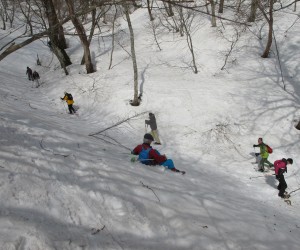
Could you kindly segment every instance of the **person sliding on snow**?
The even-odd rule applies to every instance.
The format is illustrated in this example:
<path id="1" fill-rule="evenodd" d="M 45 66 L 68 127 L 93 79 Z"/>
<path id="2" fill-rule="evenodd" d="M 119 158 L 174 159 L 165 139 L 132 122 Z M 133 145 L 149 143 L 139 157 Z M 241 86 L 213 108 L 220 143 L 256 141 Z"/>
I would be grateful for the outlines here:
<path id="1" fill-rule="evenodd" d="M 293 159 L 289 158 L 287 159 L 283 158 L 282 160 L 276 160 L 274 163 L 276 179 L 279 181 L 279 186 L 278 184 L 277 188 L 279 191 L 278 196 L 282 197 L 280 198 L 285 198 L 285 191 L 287 187 L 287 186 L 283 173 L 286 172 L 287 172 L 287 165 L 289 164 L 293 164 Z"/>
<path id="2" fill-rule="evenodd" d="M 160 165 L 175 172 L 179 172 L 185 175 L 185 171 L 181 171 L 175 168 L 174 164 L 172 160 L 167 158 L 165 155 L 162 155 L 156 150 L 151 147 L 151 143 L 155 140 L 154 139 L 152 135 L 148 133 L 144 135 L 143 144 L 141 144 L 137 146 L 133 149 L 131 153 L 135 155 L 139 155 L 138 161 L 139 160 L 142 164 L 149 165 Z"/>
<path id="3" fill-rule="evenodd" d="M 264 172 L 264 166 L 266 162 L 269 166 L 270 167 L 274 167 L 272 163 L 268 161 L 268 157 L 269 155 L 266 144 L 263 143 L 263 139 L 262 138 L 258 138 L 258 145 L 255 145 L 254 143 L 253 147 L 259 147 L 260 149 L 260 153 L 258 153 L 254 154 L 257 156 L 260 154 L 261 158 L 260 162 L 258 167 L 260 172 Z"/>
<path id="4" fill-rule="evenodd" d="M 148 125 L 150 125 L 151 130 L 151 134 L 154 138 L 155 140 L 155 144 L 159 145 L 161 144 L 160 140 L 158 136 L 158 132 L 157 127 L 155 115 L 153 113 L 149 113 L 149 120 L 145 120 L 145 124 Z"/>
<path id="5" fill-rule="evenodd" d="M 72 95 L 70 93 L 64 92 L 64 97 L 60 99 L 62 100 L 65 100 L 67 103 L 70 115 L 71 114 L 73 113 L 71 112 L 76 113 L 75 108 L 74 110 L 73 105 L 74 101 Z"/>

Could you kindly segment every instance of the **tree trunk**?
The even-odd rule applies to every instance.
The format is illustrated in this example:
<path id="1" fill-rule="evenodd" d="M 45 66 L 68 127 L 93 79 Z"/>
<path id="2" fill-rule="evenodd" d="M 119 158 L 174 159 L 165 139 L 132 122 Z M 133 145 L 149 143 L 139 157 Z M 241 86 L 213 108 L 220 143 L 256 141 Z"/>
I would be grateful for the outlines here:
<path id="1" fill-rule="evenodd" d="M 191 34 L 190 30 L 191 24 L 192 21 L 188 19 L 193 19 L 193 17 L 188 15 L 184 15 L 182 8 L 181 8 L 180 12 L 179 10 L 180 20 L 181 25 L 184 29 L 184 33 L 185 31 L 188 46 L 192 56 L 192 61 L 193 65 L 192 68 L 194 73 L 197 74 L 198 72 L 197 66 L 196 63 L 195 56 L 193 48 L 193 43 Z M 187 23 L 189 23 L 189 27 L 188 28 Z"/>
<path id="2" fill-rule="evenodd" d="M 218 13 L 223 13 L 224 4 L 224 0 L 220 0 Z"/>
<path id="3" fill-rule="evenodd" d="M 112 48 L 110 56 L 110 61 L 108 69 L 111 69 L 113 57 L 114 50 L 114 46 L 115 34 L 114 35 L 115 31 L 115 24 L 118 12 L 116 5 L 115 7 L 115 13 L 113 21 L 112 32 Z"/>
<path id="4" fill-rule="evenodd" d="M 71 16 L 71 20 L 81 41 L 84 51 L 85 62 L 87 74 L 95 72 L 93 66 L 90 53 L 89 44 L 85 31 L 85 30 L 82 24 L 79 20 L 75 15 L 74 5 L 73 4 L 73 0 L 66 0 L 66 3 L 68 7 L 70 16 Z"/>
<path id="5" fill-rule="evenodd" d="M 260 57 L 264 58 L 268 58 L 271 48 L 273 37 L 272 39 L 273 31 L 273 7 L 274 1 L 272 0 L 270 0 L 269 14 L 269 18 L 266 17 L 267 20 L 269 25 L 268 38 L 267 44 L 264 52 L 262 56 Z"/>
<path id="6" fill-rule="evenodd" d="M 127 21 L 130 34 L 131 50 L 131 55 L 133 64 L 134 78 L 134 97 L 131 103 L 132 106 L 137 106 L 139 105 L 138 92 L 138 72 L 136 59 L 134 41 L 134 34 L 130 18 L 129 13 L 128 6 L 124 6 L 126 18 Z"/>
<path id="7" fill-rule="evenodd" d="M 65 68 L 73 63 L 71 61 L 60 42 L 59 37 L 59 25 L 59 21 L 57 17 L 54 5 L 52 0 L 43 0 L 44 5 L 46 10 L 46 15 L 48 20 L 49 26 L 49 36 L 51 43 L 52 48 L 54 53 L 58 59 L 61 65 L 65 72 L 67 72 Z"/>
<path id="8" fill-rule="evenodd" d="M 215 3 L 214 0 L 209 0 L 211 5 L 212 17 L 211 21 L 212 27 L 216 27 L 217 26 L 216 23 L 215 7 Z"/>
<path id="9" fill-rule="evenodd" d="M 151 11 L 150 0 L 147 0 L 147 8 L 150 19 L 150 21 L 153 21 L 154 19 Z"/>
<path id="10" fill-rule="evenodd" d="M 98 17 L 96 21 L 96 9 L 95 9 L 93 10 L 92 11 L 92 24 L 90 32 L 88 39 L 89 46 L 91 42 L 94 34 L 95 28 L 97 24 L 97 23 L 99 20 L 99 19 Z M 81 61 L 81 65 L 83 65 L 85 62 L 85 56 L 84 54 Z"/>
<path id="11" fill-rule="evenodd" d="M 175 15 L 174 14 L 172 7 L 172 5 L 169 1 L 168 6 L 169 11 L 168 12 L 170 17 Z"/>
<path id="12" fill-rule="evenodd" d="M 248 22 L 255 22 L 256 17 L 256 13 L 258 6 L 258 0 L 252 0 L 251 5 L 251 10 L 248 18 Z"/>
<path id="13" fill-rule="evenodd" d="M 1 13 L 1 17 L 3 25 L 2 28 L 4 30 L 6 30 L 6 24 L 4 16 L 4 13 Z"/>
<path id="14" fill-rule="evenodd" d="M 66 49 L 67 47 L 67 43 L 64 34 L 64 30 L 62 25 L 59 25 L 58 28 L 58 38 L 61 48 Z M 61 0 L 53 0 L 53 4 L 55 9 L 56 9 L 57 13 L 57 18 L 60 22 L 62 20 L 62 16 L 61 13 L 63 5 L 62 4 Z"/>

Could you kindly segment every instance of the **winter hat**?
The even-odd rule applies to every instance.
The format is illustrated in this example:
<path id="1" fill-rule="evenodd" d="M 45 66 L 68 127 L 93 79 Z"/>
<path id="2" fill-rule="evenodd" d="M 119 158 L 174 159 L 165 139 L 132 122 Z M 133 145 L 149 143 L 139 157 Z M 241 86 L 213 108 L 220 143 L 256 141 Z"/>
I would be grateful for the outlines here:
<path id="1" fill-rule="evenodd" d="M 144 135 L 144 139 L 145 139 L 149 140 L 154 141 L 154 139 L 152 135 L 148 133 Z"/>
<path id="2" fill-rule="evenodd" d="M 288 162 L 291 164 L 293 164 L 293 159 L 292 158 L 288 158 L 287 161 Z"/>

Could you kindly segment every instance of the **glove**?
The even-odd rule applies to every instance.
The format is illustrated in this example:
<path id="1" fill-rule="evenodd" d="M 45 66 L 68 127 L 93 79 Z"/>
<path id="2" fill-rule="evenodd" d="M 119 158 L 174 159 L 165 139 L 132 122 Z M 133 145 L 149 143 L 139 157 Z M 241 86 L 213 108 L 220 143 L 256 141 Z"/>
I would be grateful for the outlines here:
<path id="1" fill-rule="evenodd" d="M 259 153 L 255 153 L 255 156 L 259 156 L 260 154 Z"/>
<path id="2" fill-rule="evenodd" d="M 65 98 L 60 98 L 62 100 Z"/>
<path id="3" fill-rule="evenodd" d="M 257 147 L 258 146 L 254 144 L 253 147 Z"/>

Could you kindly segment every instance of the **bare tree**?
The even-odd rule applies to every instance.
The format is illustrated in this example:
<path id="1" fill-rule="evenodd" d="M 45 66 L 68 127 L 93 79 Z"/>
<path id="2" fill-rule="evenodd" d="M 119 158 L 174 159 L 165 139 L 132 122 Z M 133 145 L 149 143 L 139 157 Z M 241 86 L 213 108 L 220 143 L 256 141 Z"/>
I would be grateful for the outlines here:
<path id="1" fill-rule="evenodd" d="M 97 13 L 97 9 L 96 8 L 91 11 L 91 25 L 90 32 L 88 38 L 88 42 L 90 46 L 92 39 L 94 35 L 95 29 L 98 24 L 99 21 L 102 16 L 105 15 L 106 12 L 109 11 L 110 7 L 106 9 L 105 8 L 101 8 L 99 13 Z M 85 56 L 84 54 L 81 61 L 81 65 L 83 65 L 85 62 Z M 96 1 L 92 0 L 91 4 L 93 5 L 95 2 Z"/>
<path id="2" fill-rule="evenodd" d="M 5 30 L 6 30 L 6 10 L 5 12 L 6 6 L 6 2 L 5 0 L 1 0 L 0 9 L 0 14 L 2 22 L 2 29 Z"/>
<path id="3" fill-rule="evenodd" d="M 61 25 L 57 17 L 55 8 L 52 0 L 42 0 L 43 3 L 45 8 L 46 15 L 48 20 L 49 28 L 49 36 L 51 44 L 52 50 L 58 59 L 61 65 L 61 66 L 64 70 L 66 75 L 68 75 L 68 71 L 67 71 L 66 67 L 72 64 L 72 63 L 69 57 L 65 51 L 62 44 L 60 43 L 59 34 L 59 26 Z"/>
<path id="4" fill-rule="evenodd" d="M 256 15 L 258 7 L 258 1 L 260 0 L 252 0 L 251 3 L 251 8 L 250 13 L 248 18 L 248 22 L 255 22 L 256 18 Z"/>
<path id="5" fill-rule="evenodd" d="M 224 5 L 224 0 L 220 0 L 218 13 L 223 13 Z"/>
<path id="6" fill-rule="evenodd" d="M 129 13 L 129 6 L 127 5 L 123 5 L 126 18 L 128 25 L 130 35 L 131 51 L 131 56 L 133 65 L 134 77 L 134 95 L 133 99 L 130 104 L 133 106 L 139 106 L 140 102 L 138 96 L 138 73 L 136 57 L 135 51 L 134 38 L 134 34 L 133 30 Z"/>
<path id="7" fill-rule="evenodd" d="M 30 33 L 30 35 L 33 35 L 33 28 L 31 18 L 32 20 L 31 5 L 31 1 L 29 0 L 25 0 L 24 2 L 20 0 L 17 0 L 19 5 L 20 10 L 22 13 L 26 21 L 27 26 L 28 25 Z"/>
<path id="8" fill-rule="evenodd" d="M 15 0 L 7 1 L 9 0 L 1 0 L 0 3 L 0 12 L 1 18 L 3 22 L 3 28 L 5 31 L 6 27 L 6 21 L 8 20 L 10 24 L 10 28 L 12 28 L 15 15 L 16 5 Z"/>
<path id="9" fill-rule="evenodd" d="M 73 0 L 65 0 L 68 7 L 70 17 L 73 24 L 79 37 L 84 50 L 84 54 L 85 60 L 86 70 L 88 74 L 91 73 L 95 72 L 93 66 L 90 53 L 89 45 L 90 45 L 88 40 L 86 34 L 85 30 L 82 24 L 75 14 L 74 4 Z"/>
<path id="10" fill-rule="evenodd" d="M 152 14 L 152 4 L 151 6 L 150 0 L 147 0 L 147 8 L 150 19 L 151 22 L 152 20 L 153 22 L 154 18 Z"/>
<path id="11" fill-rule="evenodd" d="M 57 20 L 58 18 L 59 23 L 66 17 L 65 9 L 66 9 L 63 3 L 63 0 L 53 0 L 53 4 L 56 10 L 57 16 Z M 65 37 L 64 32 L 63 26 L 59 24 L 58 26 L 58 39 L 60 44 L 62 48 L 66 49 L 67 47 L 67 42 Z"/>
<path id="12" fill-rule="evenodd" d="M 180 8 L 179 13 L 181 26 L 182 26 L 186 35 L 187 43 L 192 56 L 192 68 L 194 73 L 197 74 L 198 72 L 197 64 L 196 63 L 194 50 L 192 37 L 191 33 L 191 29 L 192 25 L 195 15 L 192 11 L 187 9 L 184 11 L 182 7 L 178 7 Z"/>
<path id="13" fill-rule="evenodd" d="M 265 7 L 260 0 L 258 0 L 258 7 L 261 11 L 269 26 L 268 35 L 266 47 L 261 57 L 263 58 L 267 58 L 269 55 L 271 49 L 273 32 L 273 10 L 274 0 L 269 0 L 269 8 L 268 13 L 266 12 Z"/>
<path id="14" fill-rule="evenodd" d="M 211 18 L 211 23 L 212 27 L 216 27 L 217 26 L 216 21 L 216 16 L 215 12 L 216 14 L 215 7 L 216 9 L 215 5 L 215 1 L 213 0 L 209 0 L 211 7 L 211 13 L 212 11 Z"/>
<path id="15" fill-rule="evenodd" d="M 171 1 L 163 1 L 163 4 L 168 15 L 170 17 L 174 16 L 174 14 Z"/>
<path id="16" fill-rule="evenodd" d="M 118 13 L 118 10 L 115 4 L 115 12 L 112 23 L 112 47 L 110 57 L 110 61 L 108 69 L 111 69 L 113 56 L 114 50 L 115 46 L 114 48 L 115 38 L 115 24 Z"/>

